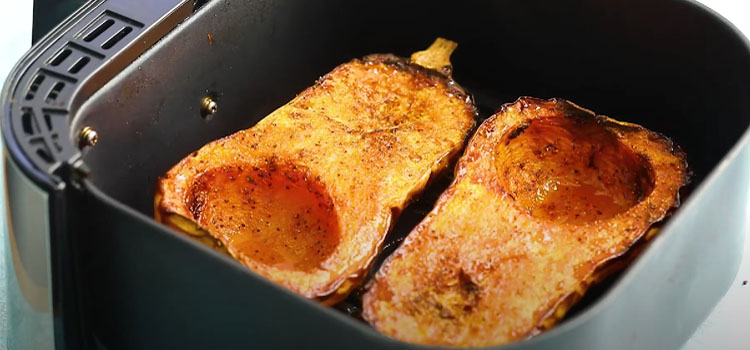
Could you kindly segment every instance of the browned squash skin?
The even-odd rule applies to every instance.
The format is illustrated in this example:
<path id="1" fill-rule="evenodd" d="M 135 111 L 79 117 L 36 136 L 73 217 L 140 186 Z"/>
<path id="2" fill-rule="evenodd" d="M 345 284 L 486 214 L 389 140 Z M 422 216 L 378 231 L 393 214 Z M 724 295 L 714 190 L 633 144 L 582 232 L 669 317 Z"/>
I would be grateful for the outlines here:
<path id="1" fill-rule="evenodd" d="M 332 303 L 343 298 L 365 275 L 398 213 L 426 184 L 432 175 L 444 169 L 457 156 L 474 124 L 476 111 L 470 97 L 448 77 L 391 55 L 375 55 L 338 66 L 314 85 L 252 127 L 208 144 L 179 162 L 158 183 L 155 204 L 156 219 L 179 230 L 192 234 L 209 243 L 217 241 L 220 248 L 254 271 L 306 297 Z"/>
<path id="2" fill-rule="evenodd" d="M 526 97 L 507 105 L 480 126 L 457 165 L 455 180 L 439 199 L 434 208 L 386 261 L 370 283 L 363 299 L 363 317 L 381 333 L 407 342 L 452 346 L 488 346 L 520 340 L 552 327 L 583 294 L 591 284 L 622 267 L 655 231 L 653 224 L 661 221 L 679 202 L 678 190 L 687 182 L 687 166 L 684 154 L 666 137 L 638 126 L 595 114 L 564 100 L 542 100 Z"/>

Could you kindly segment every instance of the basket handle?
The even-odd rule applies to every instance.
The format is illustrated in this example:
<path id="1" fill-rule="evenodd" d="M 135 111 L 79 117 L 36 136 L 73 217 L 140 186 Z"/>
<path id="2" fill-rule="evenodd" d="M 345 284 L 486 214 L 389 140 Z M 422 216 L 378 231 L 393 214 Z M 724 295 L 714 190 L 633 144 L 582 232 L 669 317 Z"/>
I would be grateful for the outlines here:
<path id="1" fill-rule="evenodd" d="M 66 165 L 72 165 L 78 161 L 85 144 L 79 141 L 80 130 L 71 130 L 70 122 L 82 103 L 124 68 L 176 26 L 191 15 L 205 1 L 187 0 L 93 0 L 86 3 L 36 43 L 16 65 L 6 81 L 1 102 L 3 106 L 2 121 L 2 130 L 9 156 L 21 164 L 24 173 L 49 190 L 59 189 L 65 182 Z"/>

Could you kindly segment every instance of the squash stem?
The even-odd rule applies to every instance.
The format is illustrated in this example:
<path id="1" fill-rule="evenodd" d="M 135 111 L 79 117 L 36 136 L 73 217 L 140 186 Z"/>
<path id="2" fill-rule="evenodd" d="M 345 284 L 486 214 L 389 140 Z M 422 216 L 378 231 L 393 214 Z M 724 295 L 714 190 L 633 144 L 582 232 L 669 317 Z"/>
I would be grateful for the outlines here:
<path id="1" fill-rule="evenodd" d="M 442 73 L 449 77 L 452 71 L 452 67 L 450 61 L 450 57 L 452 53 L 458 45 L 456 42 L 442 38 L 437 38 L 426 50 L 413 53 L 411 57 L 412 62 L 425 68 L 432 69 Z"/>

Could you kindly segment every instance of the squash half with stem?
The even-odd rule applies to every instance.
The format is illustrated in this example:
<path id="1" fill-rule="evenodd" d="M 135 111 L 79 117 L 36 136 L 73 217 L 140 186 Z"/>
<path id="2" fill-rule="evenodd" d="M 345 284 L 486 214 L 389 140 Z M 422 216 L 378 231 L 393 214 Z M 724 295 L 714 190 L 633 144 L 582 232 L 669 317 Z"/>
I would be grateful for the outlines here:
<path id="1" fill-rule="evenodd" d="M 330 304 L 342 299 L 362 280 L 380 249 L 386 235 L 400 212 L 425 186 L 433 175 L 445 169 L 458 154 L 475 122 L 475 109 L 472 99 L 450 78 L 451 68 L 448 58 L 457 44 L 439 38 L 428 50 L 415 53 L 411 60 L 389 55 L 373 55 L 340 65 L 288 103 L 267 116 L 254 126 L 208 144 L 184 158 L 158 181 L 154 210 L 157 220 L 221 249 L 255 272 L 303 296 Z"/>

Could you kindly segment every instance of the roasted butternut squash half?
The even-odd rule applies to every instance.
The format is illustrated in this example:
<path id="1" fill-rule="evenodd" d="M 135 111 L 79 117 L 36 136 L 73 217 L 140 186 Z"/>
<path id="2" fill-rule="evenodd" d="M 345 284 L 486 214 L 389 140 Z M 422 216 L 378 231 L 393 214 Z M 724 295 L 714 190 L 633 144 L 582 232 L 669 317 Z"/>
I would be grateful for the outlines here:
<path id="1" fill-rule="evenodd" d="M 184 158 L 158 181 L 155 203 L 156 218 L 172 227 L 218 245 L 241 263 L 263 276 L 303 296 L 330 304 L 345 297 L 364 277 L 398 214 L 425 186 L 433 174 L 441 171 L 460 153 L 469 132 L 474 126 L 476 112 L 472 100 L 449 76 L 451 71 L 448 59 L 456 44 L 439 38 L 428 50 L 415 53 L 411 60 L 388 55 L 375 55 L 340 65 L 291 101 L 250 128 L 210 143 Z"/>
<path id="2" fill-rule="evenodd" d="M 528 337 L 553 326 L 592 284 L 623 265 L 623 259 L 656 231 L 654 227 L 679 204 L 679 189 L 688 181 L 685 155 L 666 137 L 637 125 L 613 120 L 559 99 L 547 100 L 520 98 L 484 122 L 472 138 L 457 165 L 455 180 L 439 199 L 433 209 L 384 263 L 374 277 L 363 299 L 363 317 L 380 332 L 403 341 L 423 344 L 467 347 L 503 344 Z"/>

